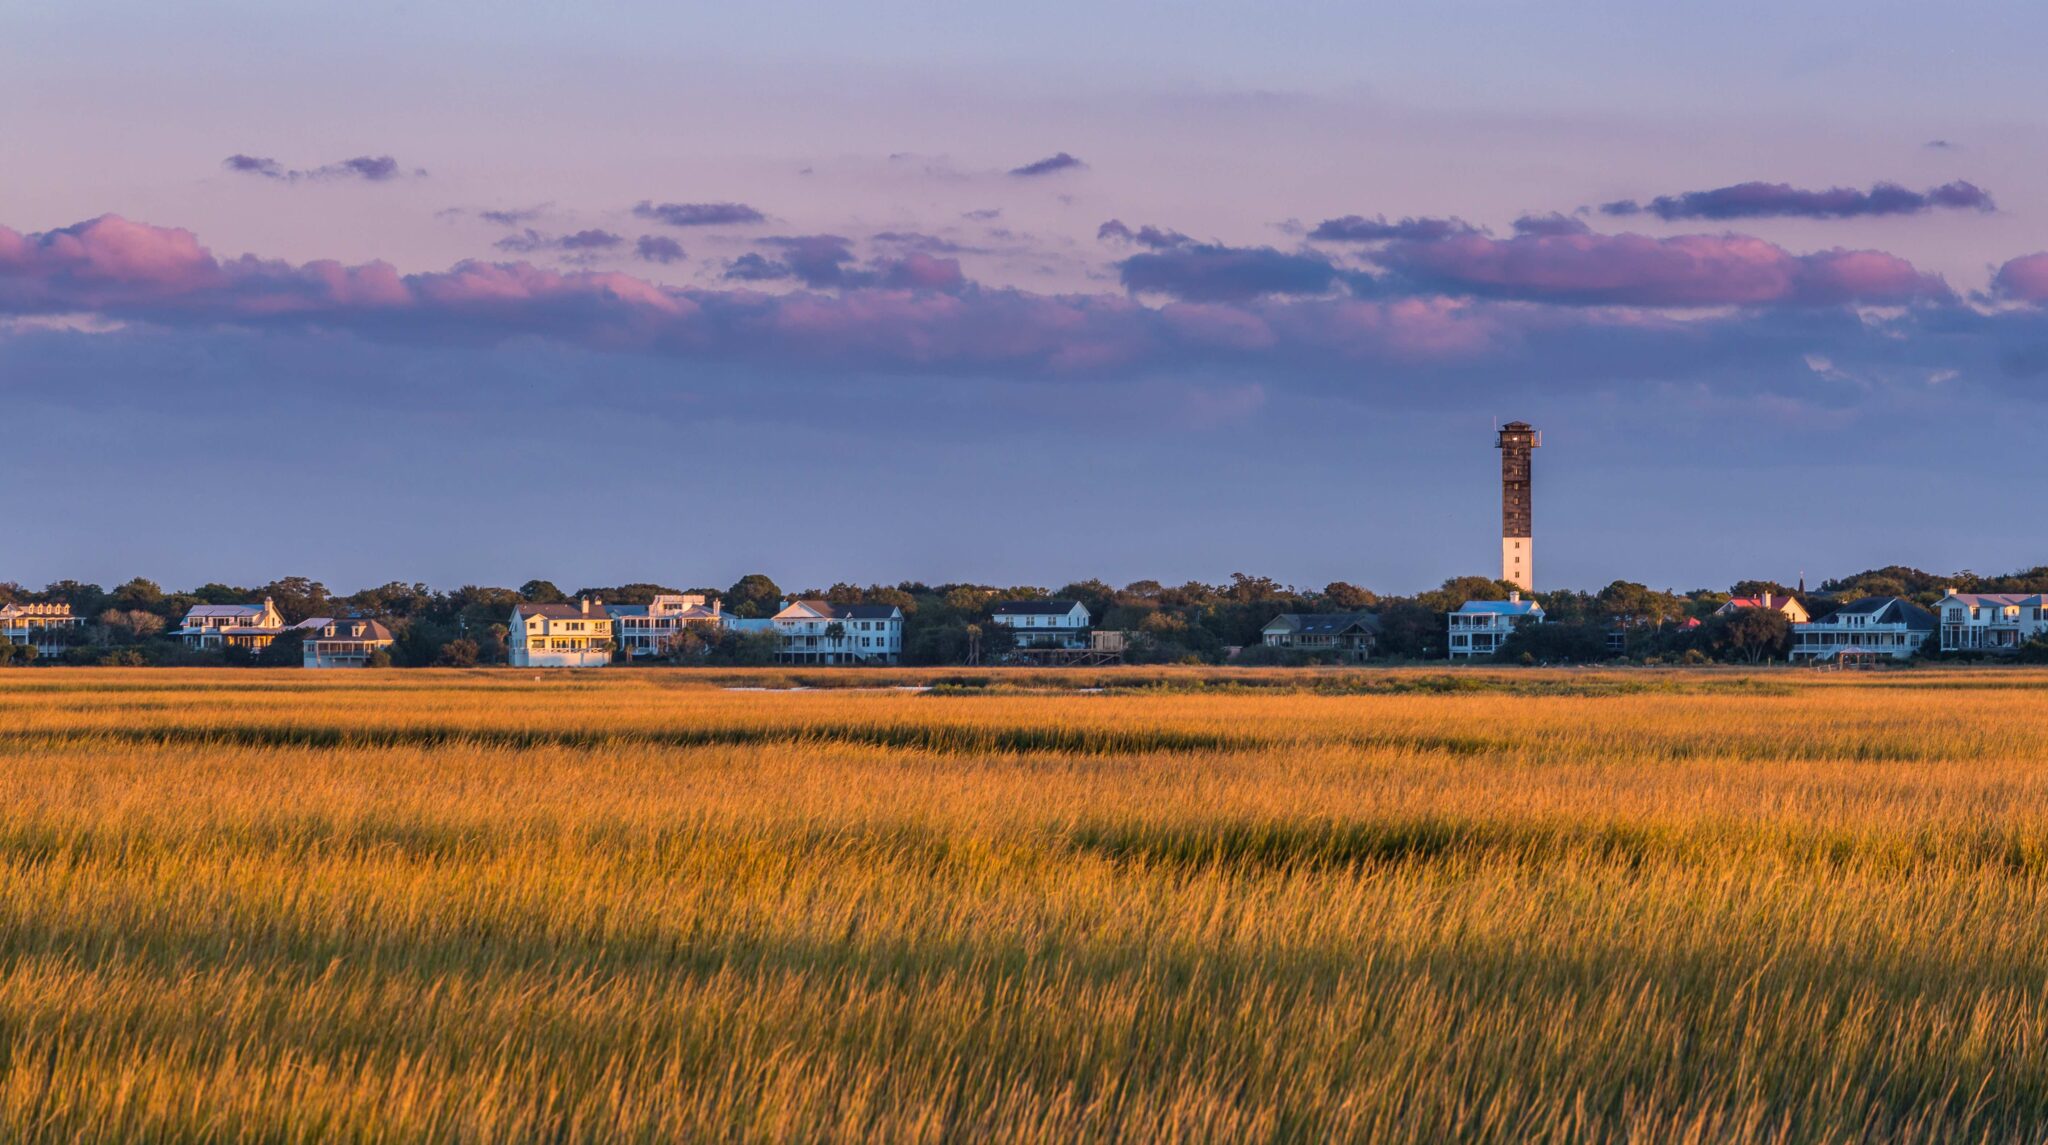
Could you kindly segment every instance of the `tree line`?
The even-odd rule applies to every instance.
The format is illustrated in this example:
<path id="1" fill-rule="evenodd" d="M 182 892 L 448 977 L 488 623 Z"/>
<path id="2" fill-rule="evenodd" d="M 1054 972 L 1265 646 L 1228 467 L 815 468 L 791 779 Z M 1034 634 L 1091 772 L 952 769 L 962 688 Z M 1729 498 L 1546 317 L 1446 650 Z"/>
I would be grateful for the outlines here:
<path id="1" fill-rule="evenodd" d="M 971 584 L 851 584 L 787 591 L 765 574 L 749 574 L 726 588 L 641 583 L 564 589 L 537 579 L 514 588 L 465 585 L 449 591 L 398 581 L 342 595 L 307 577 L 288 577 L 251 587 L 212 583 L 176 592 L 141 577 L 112 588 L 64 579 L 37 590 L 0 582 L 0 602 L 64 603 L 86 620 L 60 658 L 67 663 L 178 664 L 237 662 L 297 665 L 298 644 L 282 639 L 256 656 L 189 650 L 168 634 L 194 605 L 253 603 L 268 595 L 289 624 L 320 616 L 370 616 L 384 621 L 396 637 L 389 659 L 395 666 L 470 666 L 505 662 L 507 622 L 514 605 L 594 598 L 613 604 L 646 604 L 659 594 L 695 593 L 720 602 L 728 616 L 767 618 L 788 598 L 894 605 L 905 615 L 903 661 L 913 665 L 946 665 L 999 656 L 1008 646 L 1009 631 L 989 622 L 992 608 L 1001 600 L 1072 599 L 1087 605 L 1097 628 L 1130 633 L 1129 660 L 1156 663 L 1221 663 L 1236 648 L 1252 661 L 1314 659 L 1260 648 L 1262 627 L 1283 612 L 1372 613 L 1380 624 L 1379 653 L 1392 660 L 1442 659 L 1446 651 L 1445 615 L 1469 600 L 1505 600 L 1513 586 L 1484 576 L 1457 577 L 1413 595 L 1389 595 L 1338 580 L 1315 590 L 1288 586 L 1267 577 L 1237 573 L 1224 583 L 1136 581 L 1118 588 L 1096 578 L 1053 587 Z M 1898 596 L 1931 606 L 1945 591 L 2048 593 L 2048 565 L 2006 575 L 1934 574 L 1902 566 L 1888 566 L 1825 582 L 1816 591 L 1765 580 L 1742 580 L 1726 590 L 1666 591 L 1618 580 L 1594 592 L 1565 589 L 1530 594 L 1545 610 L 1547 623 L 1517 631 L 1500 657 L 1508 661 L 1587 662 L 1623 657 L 1645 661 L 1755 661 L 1783 656 L 1790 642 L 1783 616 L 1752 611 L 1717 618 L 1713 613 L 1733 595 L 1795 596 L 1817 617 L 1840 603 L 1866 596 Z M 772 661 L 773 642 L 732 633 L 701 633 L 681 642 L 674 658 L 693 662 L 743 664 Z M 26 655 L 0 645 L 0 657 Z"/>

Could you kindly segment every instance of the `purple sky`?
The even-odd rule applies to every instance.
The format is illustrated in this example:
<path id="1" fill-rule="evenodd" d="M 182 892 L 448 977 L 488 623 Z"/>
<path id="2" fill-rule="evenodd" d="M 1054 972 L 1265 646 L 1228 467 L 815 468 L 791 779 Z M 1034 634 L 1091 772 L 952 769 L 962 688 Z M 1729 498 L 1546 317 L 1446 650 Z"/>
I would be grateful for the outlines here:
<path id="1" fill-rule="evenodd" d="M 725 583 L 756 569 L 796 586 L 851 580 L 1223 579 L 1233 570 L 1405 592 L 1497 560 L 1492 422 L 1524 417 L 1547 431 L 1537 462 L 1538 581 L 1592 587 L 1620 577 L 1678 588 L 1843 573 L 1890 561 L 1991 571 L 2048 561 L 2024 520 L 1956 512 L 2033 486 L 2048 353 L 2048 175 L 2032 53 L 2048 17 L 2017 4 L 1718 7 L 1712 15 L 1644 16 L 1628 5 L 1479 3 L 1436 15 L 1297 1 L 1248 17 L 1226 6 L 1139 4 L 1106 12 L 1059 1 L 1025 15 L 991 5 L 590 6 L 575 19 L 490 7 L 147 6 L 88 2 L 13 16 L 0 55 L 0 300 L 0 392 L 22 433 L 0 457 L 13 498 L 0 578 L 249 582 L 300 572 L 349 588 L 375 580 Z"/>

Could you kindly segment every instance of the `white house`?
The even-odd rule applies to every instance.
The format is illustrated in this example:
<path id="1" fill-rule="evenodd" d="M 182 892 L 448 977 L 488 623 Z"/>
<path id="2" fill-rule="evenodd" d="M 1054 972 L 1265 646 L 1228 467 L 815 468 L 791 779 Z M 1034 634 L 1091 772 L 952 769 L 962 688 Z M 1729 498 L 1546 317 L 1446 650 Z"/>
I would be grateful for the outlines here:
<path id="1" fill-rule="evenodd" d="M 1380 629 L 1379 619 L 1368 613 L 1341 613 L 1337 614 L 1281 614 L 1261 629 L 1262 644 L 1269 647 L 1290 649 L 1307 653 L 1332 655 L 1345 662 L 1364 661 L 1372 656 Z"/>
<path id="2" fill-rule="evenodd" d="M 196 605 L 187 614 L 180 628 L 171 633 L 181 638 L 188 647 L 196 649 L 242 648 L 252 652 L 265 648 L 287 629 L 285 621 L 269 596 L 259 605 Z"/>
<path id="3" fill-rule="evenodd" d="M 1935 609 L 1939 619 L 1940 647 L 1943 652 L 1972 651 L 2011 653 L 2031 639 L 2048 633 L 2048 596 L 2020 594 L 1963 594 L 1950 588 Z"/>
<path id="4" fill-rule="evenodd" d="M 510 664 L 515 667 L 601 667 L 610 663 L 614 648 L 612 620 L 602 604 L 586 597 L 573 604 L 520 604 L 513 609 L 507 639 Z"/>
<path id="5" fill-rule="evenodd" d="M 1492 656 L 1513 632 L 1522 625 L 1542 622 L 1545 614 L 1540 604 L 1523 600 L 1520 591 L 1513 591 L 1507 601 L 1467 601 L 1448 617 L 1448 656 L 1452 659 L 1467 659 Z"/>
<path id="6" fill-rule="evenodd" d="M 388 628 L 372 618 L 321 618 L 294 627 L 306 631 L 302 647 L 302 661 L 305 668 L 363 667 L 367 665 L 371 656 L 381 650 L 388 651 L 395 639 Z"/>
<path id="7" fill-rule="evenodd" d="M 1937 624 L 1934 614 L 1903 598 L 1878 596 L 1863 598 L 1839 608 L 1823 619 L 1793 626 L 1792 646 L 1789 658 L 1794 662 L 1827 662 L 1846 663 L 1884 659 L 1904 661 L 1919 653 Z"/>
<path id="8" fill-rule="evenodd" d="M 902 650 L 903 613 L 896 606 L 871 604 L 837 605 L 820 600 L 801 600 L 786 604 L 771 620 L 782 641 L 777 660 L 788 664 L 850 664 L 887 665 L 899 662 Z"/>
<path id="9" fill-rule="evenodd" d="M 53 655 L 61 653 L 67 645 L 66 631 L 82 624 L 85 618 L 72 615 L 71 605 L 67 603 L 8 603 L 0 606 L 0 639 L 10 644 L 36 647 L 38 655 Z"/>
<path id="10" fill-rule="evenodd" d="M 1086 606 L 1078 601 L 1062 600 L 1021 600 L 1000 602 L 992 609 L 991 622 L 1012 630 L 1018 648 L 1049 648 L 1084 650 L 1090 647 L 1089 629 L 1093 620 Z"/>
<path id="11" fill-rule="evenodd" d="M 670 653 L 678 636 L 691 626 L 718 627 L 723 620 L 721 602 L 714 601 L 707 605 L 703 594 L 660 594 L 644 605 L 615 604 L 606 606 L 619 645 L 629 657 L 653 657 Z"/>

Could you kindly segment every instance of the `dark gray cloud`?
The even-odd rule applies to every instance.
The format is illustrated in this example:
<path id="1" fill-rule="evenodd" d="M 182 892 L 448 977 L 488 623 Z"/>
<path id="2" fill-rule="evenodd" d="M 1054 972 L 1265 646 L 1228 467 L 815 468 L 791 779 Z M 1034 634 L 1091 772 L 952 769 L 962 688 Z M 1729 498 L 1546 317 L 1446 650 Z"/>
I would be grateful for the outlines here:
<path id="1" fill-rule="evenodd" d="M 1002 216 L 1002 210 L 998 208 L 984 208 L 964 212 L 961 218 L 972 221 L 992 221 L 998 219 Z"/>
<path id="2" fill-rule="evenodd" d="M 635 248 L 635 255 L 639 260 L 666 265 L 685 260 L 688 256 L 681 244 L 674 239 L 666 236 L 643 235 L 638 238 Z"/>
<path id="3" fill-rule="evenodd" d="M 1521 235 L 1506 240 L 1474 235 L 1442 240 L 1392 243 L 1374 255 L 1374 262 L 1401 278 L 1410 292 L 1446 293 L 1564 305 L 1650 307 L 1903 305 L 1954 301 L 1954 294 L 1939 276 L 1921 272 L 1908 261 L 1881 251 L 1830 250 L 1800 255 L 1753 236 L 1733 234 L 1654 237 L 1637 234 Z"/>
<path id="4" fill-rule="evenodd" d="M 1459 235 L 1479 233 L 1478 229 L 1458 218 L 1408 217 L 1390 223 L 1384 216 L 1364 217 L 1357 214 L 1324 220 L 1308 233 L 1310 239 L 1322 241 L 1361 242 L 1378 242 L 1394 240 L 1417 241 L 1432 241 Z"/>
<path id="5" fill-rule="evenodd" d="M 1161 294 L 1191 302 L 1241 302 L 1269 296 L 1311 296 L 1327 294 L 1338 287 L 1343 278 L 1337 267 L 1319 255 L 1285 253 L 1269 247 L 1241 248 L 1212 244 L 1190 244 L 1134 255 L 1117 263 L 1120 282 L 1130 292 Z"/>
<path id="6" fill-rule="evenodd" d="M 1063 151 L 1051 156 L 1011 169 L 1007 174 L 1017 177 L 1035 177 L 1049 175 L 1064 171 L 1085 168 L 1086 163 Z"/>
<path id="7" fill-rule="evenodd" d="M 1146 224 L 1134 231 L 1120 220 L 1113 219 L 1101 224 L 1096 234 L 1098 240 L 1123 242 L 1156 250 L 1169 249 L 1193 244 L 1194 240 L 1179 232 Z"/>
<path id="8" fill-rule="evenodd" d="M 916 231 L 885 231 L 870 235 L 870 241 L 900 250 L 914 250 L 929 254 L 982 253 L 981 248 L 967 246 L 949 238 Z"/>
<path id="9" fill-rule="evenodd" d="M 794 272 L 786 263 L 768 258 L 757 252 L 747 252 L 730 261 L 722 275 L 728 281 L 753 282 L 763 282 L 785 280 L 796 277 Z"/>
<path id="10" fill-rule="evenodd" d="M 1840 187 L 1818 190 L 1797 188 L 1785 183 L 1750 182 L 1707 190 L 1659 196 L 1644 204 L 1628 198 L 1600 205 L 1600 212 L 1611 217 L 1629 217 L 1647 214 L 1666 221 L 1695 220 L 1727 220 L 1779 217 L 1822 219 L 1914 215 L 1942 208 L 1991 212 L 1997 208 L 1989 193 L 1967 181 L 1957 181 L 1918 192 L 1892 182 L 1878 182 L 1868 190 Z"/>
<path id="11" fill-rule="evenodd" d="M 623 236 L 598 229 L 585 229 L 562 237 L 559 241 L 560 248 L 566 250 L 601 250 L 610 249 L 620 246 L 624 241 Z"/>
<path id="12" fill-rule="evenodd" d="M 231 171 L 287 183 L 352 179 L 376 183 L 392 181 L 405 174 L 392 156 L 357 156 L 312 169 L 289 169 L 273 158 L 238 153 L 223 160 L 223 167 Z M 415 169 L 410 173 L 415 177 L 423 177 L 428 173 L 423 169 Z"/>
<path id="13" fill-rule="evenodd" d="M 529 208 L 481 210 L 477 212 L 477 217 L 485 222 L 510 227 L 523 225 L 541 216 L 546 211 L 544 205 Z"/>
<path id="14" fill-rule="evenodd" d="M 811 289 L 855 290 L 872 287 L 948 291 L 959 290 L 968 285 L 957 261 L 916 250 L 863 264 L 854 253 L 851 240 L 839 235 L 822 234 L 795 236 L 775 236 L 760 241 L 777 252 L 772 258 L 753 251 L 730 262 L 723 275 L 727 280 L 749 282 L 796 281 Z"/>
<path id="15" fill-rule="evenodd" d="M 650 200 L 643 200 L 632 208 L 633 216 L 677 227 L 750 224 L 765 221 L 765 216 L 753 207 L 735 202 L 677 203 L 655 203 Z"/>
<path id="16" fill-rule="evenodd" d="M 497 249 L 515 253 L 528 253 L 555 251 L 573 254 L 590 255 L 614 249 L 622 245 L 625 240 L 621 235 L 599 229 L 587 229 L 564 235 L 548 235 L 527 227 L 520 233 L 498 240 L 494 245 Z"/>
<path id="17" fill-rule="evenodd" d="M 1515 234 L 1527 236 L 1554 236 L 1588 234 L 1592 230 L 1582 218 L 1553 212 L 1545 215 L 1526 214 L 1514 220 L 1512 227 Z"/>

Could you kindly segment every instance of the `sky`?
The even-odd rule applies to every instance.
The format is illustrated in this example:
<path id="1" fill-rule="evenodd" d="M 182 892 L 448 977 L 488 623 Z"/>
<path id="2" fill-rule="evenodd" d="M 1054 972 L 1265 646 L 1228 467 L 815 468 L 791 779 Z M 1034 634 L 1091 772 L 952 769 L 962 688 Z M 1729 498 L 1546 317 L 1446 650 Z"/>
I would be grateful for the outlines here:
<path id="1" fill-rule="evenodd" d="M 759 570 L 783 583 L 1226 579 L 1233 571 L 1406 593 L 1498 564 L 1497 422 L 1535 422 L 1538 587 L 1723 587 L 1742 577 L 1818 580 L 1888 563 L 1991 573 L 2048 562 L 2022 492 L 2039 481 L 2048 401 L 2048 134 L 2036 63 L 2048 9 L 2019 3 L 1539 4 L 1172 3 L 314 4 L 0 1 L 0 390 L 9 418 L 0 579 L 251 583 L 304 574 L 343 590 L 384 582 L 722 585 Z"/>

